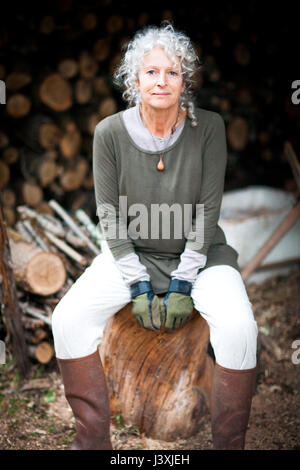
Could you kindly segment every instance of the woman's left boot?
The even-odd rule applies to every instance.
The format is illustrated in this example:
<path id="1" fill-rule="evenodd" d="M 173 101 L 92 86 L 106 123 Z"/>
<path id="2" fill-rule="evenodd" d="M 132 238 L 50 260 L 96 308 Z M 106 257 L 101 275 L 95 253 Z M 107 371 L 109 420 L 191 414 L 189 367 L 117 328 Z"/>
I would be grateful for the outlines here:
<path id="1" fill-rule="evenodd" d="M 213 438 L 213 448 L 219 450 L 243 450 L 245 445 L 245 437 L 250 414 L 251 405 L 255 387 L 256 375 L 256 367 L 252 369 L 240 370 L 225 368 L 216 363 L 215 367 L 212 390 L 211 409 L 212 432 Z"/>

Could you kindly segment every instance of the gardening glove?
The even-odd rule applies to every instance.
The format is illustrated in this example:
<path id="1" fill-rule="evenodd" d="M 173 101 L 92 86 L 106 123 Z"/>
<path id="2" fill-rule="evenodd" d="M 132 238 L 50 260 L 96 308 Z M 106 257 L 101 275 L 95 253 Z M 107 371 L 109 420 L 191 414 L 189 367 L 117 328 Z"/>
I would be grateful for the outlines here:
<path id="1" fill-rule="evenodd" d="M 192 288 L 192 284 L 188 281 L 181 280 L 174 278 L 170 282 L 168 291 L 163 300 L 165 318 L 164 321 L 166 331 L 171 330 L 177 329 L 191 318 L 194 308 L 193 300 L 190 296 Z"/>
<path id="2" fill-rule="evenodd" d="M 160 331 L 162 323 L 162 319 L 159 298 L 154 294 L 152 286 L 150 281 L 138 281 L 130 286 L 132 300 L 133 302 L 132 313 L 136 320 L 139 325 L 147 329 L 150 329 L 156 331 Z"/>

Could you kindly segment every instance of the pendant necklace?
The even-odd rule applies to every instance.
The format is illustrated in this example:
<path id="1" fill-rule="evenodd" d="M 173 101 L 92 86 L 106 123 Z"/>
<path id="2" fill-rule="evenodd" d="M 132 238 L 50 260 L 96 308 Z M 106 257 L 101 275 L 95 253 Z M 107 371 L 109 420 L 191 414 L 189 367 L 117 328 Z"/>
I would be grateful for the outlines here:
<path id="1" fill-rule="evenodd" d="M 163 148 L 160 154 L 160 159 L 156 167 L 158 171 L 162 171 L 165 169 L 165 165 L 163 161 L 163 157 L 166 152 L 165 152 L 169 145 L 171 139 L 176 129 L 176 125 L 178 121 L 179 115 L 179 111 L 178 109 L 177 117 L 175 122 L 172 127 L 170 135 L 166 145 L 164 149 Z M 154 136 L 152 134 L 149 130 L 145 124 L 145 126 L 151 136 L 154 143 L 154 145 L 157 151 L 159 151 L 159 149 L 157 147 Z"/>

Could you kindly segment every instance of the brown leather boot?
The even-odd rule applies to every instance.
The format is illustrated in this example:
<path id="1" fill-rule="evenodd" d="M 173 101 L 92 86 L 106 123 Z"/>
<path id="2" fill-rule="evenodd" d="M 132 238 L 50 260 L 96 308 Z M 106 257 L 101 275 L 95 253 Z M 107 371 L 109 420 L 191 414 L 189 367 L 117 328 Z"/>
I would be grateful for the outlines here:
<path id="1" fill-rule="evenodd" d="M 211 412 L 213 443 L 214 449 L 223 450 L 243 450 L 245 445 L 245 436 L 250 414 L 251 404 L 255 386 L 256 372 L 256 367 L 252 369 L 240 370 L 225 368 L 216 363 L 215 368 L 212 391 Z"/>
<path id="2" fill-rule="evenodd" d="M 106 382 L 102 364 L 98 350 L 93 353 L 84 357 L 72 359 L 57 359 L 64 385 L 66 398 L 71 407 L 75 417 L 76 423 L 76 436 L 74 441 L 69 450 L 107 450 L 112 449 L 110 438 L 110 421 L 109 400 Z"/>

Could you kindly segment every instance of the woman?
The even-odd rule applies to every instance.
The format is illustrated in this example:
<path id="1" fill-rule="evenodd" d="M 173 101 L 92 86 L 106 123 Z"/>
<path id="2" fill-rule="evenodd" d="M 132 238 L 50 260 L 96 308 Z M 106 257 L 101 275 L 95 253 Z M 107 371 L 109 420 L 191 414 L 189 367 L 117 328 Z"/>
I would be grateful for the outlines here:
<path id="1" fill-rule="evenodd" d="M 65 387 L 65 394 L 75 415 L 77 432 L 72 449 L 112 449 L 109 434 L 109 402 L 101 360 L 97 351 L 107 320 L 127 304 L 133 302 L 132 312 L 140 326 L 157 331 L 163 327 L 167 330 L 177 329 L 189 319 L 194 308 L 204 317 L 210 327 L 210 340 L 216 359 L 211 407 L 213 443 L 215 449 L 243 449 L 255 380 L 257 327 L 237 262 L 237 252 L 227 244 L 224 234 L 218 224 L 224 184 L 227 151 L 224 123 L 220 115 L 194 106 L 191 91 L 194 75 L 198 67 L 198 59 L 188 37 L 169 25 L 160 27 L 149 27 L 137 33 L 129 45 L 114 78 L 126 88 L 122 96 L 129 102 L 129 108 L 104 119 L 95 127 L 93 157 L 97 209 L 107 246 L 74 284 L 55 309 L 53 316 L 53 331 L 56 354 Z M 178 229 L 182 227 L 182 216 L 186 207 L 191 208 L 189 222 L 178 237 Z M 162 203 L 167 210 L 159 227 L 156 209 Z M 172 214 L 174 220 L 173 229 L 166 237 L 164 231 L 169 228 L 168 217 Z M 162 309 L 159 296 L 164 300 Z"/>

